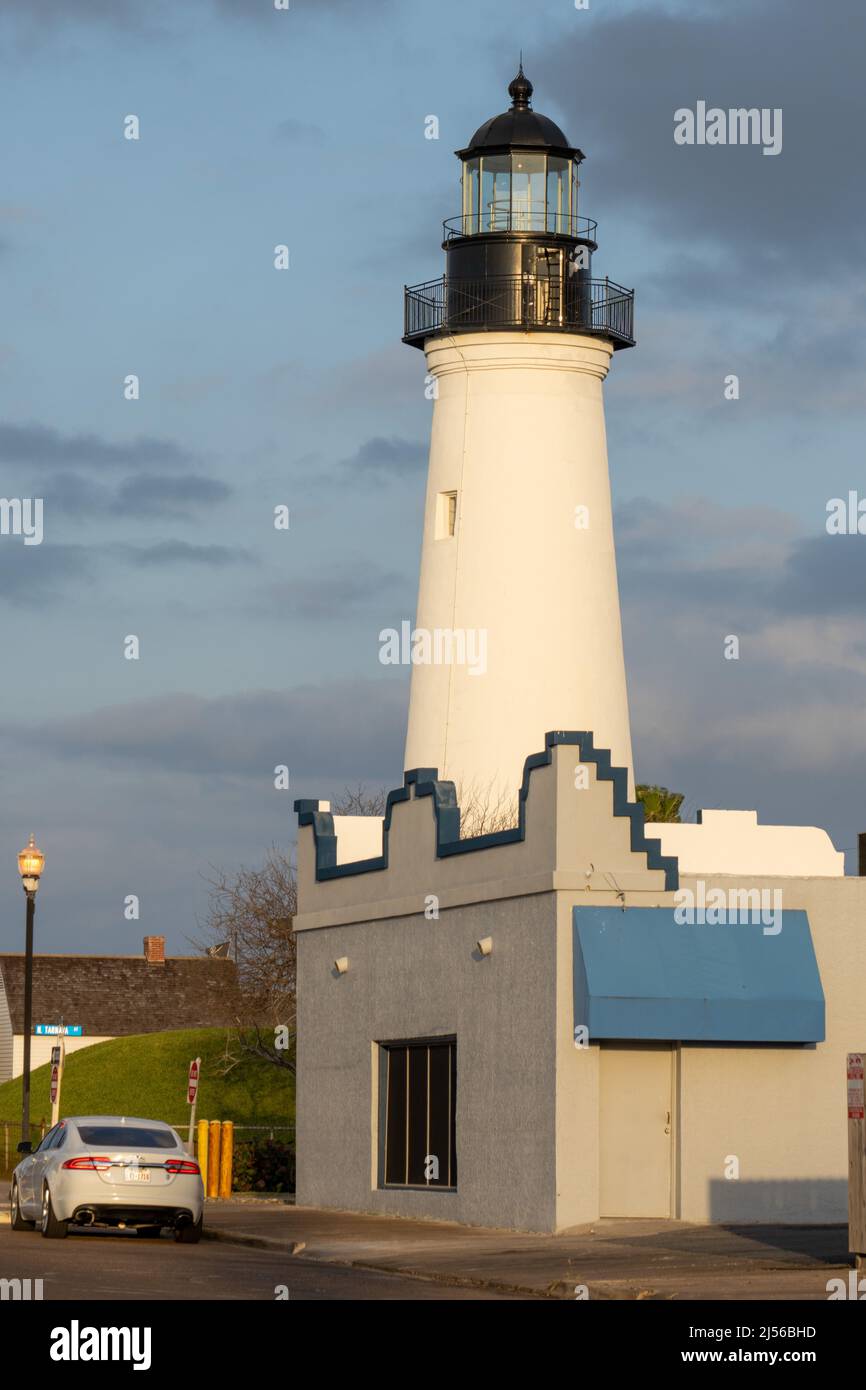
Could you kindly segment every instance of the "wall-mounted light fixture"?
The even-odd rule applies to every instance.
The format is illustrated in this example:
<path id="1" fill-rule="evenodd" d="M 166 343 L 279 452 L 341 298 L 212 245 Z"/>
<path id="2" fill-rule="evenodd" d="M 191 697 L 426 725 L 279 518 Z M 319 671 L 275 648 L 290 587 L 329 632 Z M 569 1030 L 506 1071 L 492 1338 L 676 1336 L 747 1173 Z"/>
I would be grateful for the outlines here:
<path id="1" fill-rule="evenodd" d="M 348 957 L 344 956 L 334 960 L 334 968 L 338 974 L 342 975 L 348 971 L 349 965 Z"/>
<path id="2" fill-rule="evenodd" d="M 492 938 L 488 936 L 478 940 L 476 944 L 479 952 L 482 956 L 489 956 L 492 952 L 493 945 Z"/>

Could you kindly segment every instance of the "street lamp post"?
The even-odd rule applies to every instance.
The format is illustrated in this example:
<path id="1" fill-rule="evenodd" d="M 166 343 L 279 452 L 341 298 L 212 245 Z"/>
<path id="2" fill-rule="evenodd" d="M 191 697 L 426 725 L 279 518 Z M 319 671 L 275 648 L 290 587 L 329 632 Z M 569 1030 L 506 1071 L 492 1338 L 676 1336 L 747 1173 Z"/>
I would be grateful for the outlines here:
<path id="1" fill-rule="evenodd" d="M 44 865 L 44 856 L 35 844 L 34 837 L 31 833 L 29 845 L 18 854 L 18 866 L 26 899 L 25 979 L 22 1096 L 22 1123 L 21 1146 L 30 1146 L 30 1073 L 32 1017 L 33 936 L 36 894 Z"/>

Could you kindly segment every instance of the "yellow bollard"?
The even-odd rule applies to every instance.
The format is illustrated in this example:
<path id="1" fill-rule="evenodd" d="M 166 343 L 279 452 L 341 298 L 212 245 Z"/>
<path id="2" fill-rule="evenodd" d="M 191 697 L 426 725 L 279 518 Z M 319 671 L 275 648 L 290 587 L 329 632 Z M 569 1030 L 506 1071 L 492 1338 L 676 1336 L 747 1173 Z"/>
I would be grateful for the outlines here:
<path id="1" fill-rule="evenodd" d="M 219 1195 L 220 1159 L 220 1136 L 221 1126 L 219 1121 L 211 1121 L 209 1127 L 209 1135 L 207 1169 L 208 1177 L 206 1191 L 208 1198 L 214 1198 Z"/>
<path id="2" fill-rule="evenodd" d="M 197 1157 L 204 1187 L 207 1191 L 208 1153 L 208 1121 L 200 1120 L 197 1125 Z"/>
<path id="3" fill-rule="evenodd" d="M 220 1153 L 219 1198 L 230 1198 L 232 1189 L 233 1141 L 233 1122 L 228 1121 L 222 1124 L 221 1148 Z"/>

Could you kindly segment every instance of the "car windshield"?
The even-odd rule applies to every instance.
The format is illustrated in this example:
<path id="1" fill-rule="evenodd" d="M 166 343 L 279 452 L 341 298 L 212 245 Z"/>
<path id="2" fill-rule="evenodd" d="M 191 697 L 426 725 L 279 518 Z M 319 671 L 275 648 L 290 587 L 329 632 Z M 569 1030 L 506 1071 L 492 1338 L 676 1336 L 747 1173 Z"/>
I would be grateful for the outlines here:
<path id="1" fill-rule="evenodd" d="M 110 1149 L 176 1149 L 177 1140 L 171 1131 L 121 1125 L 114 1126 L 98 1125 L 78 1125 L 78 1131 L 84 1144 L 96 1147 Z"/>

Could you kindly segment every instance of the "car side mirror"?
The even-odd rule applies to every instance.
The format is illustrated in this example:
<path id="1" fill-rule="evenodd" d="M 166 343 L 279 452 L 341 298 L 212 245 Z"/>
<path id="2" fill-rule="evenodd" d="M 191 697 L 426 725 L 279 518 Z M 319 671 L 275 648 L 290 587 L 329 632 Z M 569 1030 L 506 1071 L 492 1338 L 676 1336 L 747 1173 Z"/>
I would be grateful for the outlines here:
<path id="1" fill-rule="evenodd" d="M 33 1150 L 31 1141 L 20 1141 L 17 1146 L 17 1152 L 20 1154 L 30 1154 Z"/>

